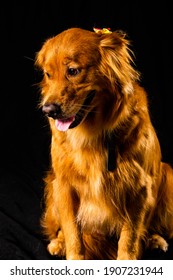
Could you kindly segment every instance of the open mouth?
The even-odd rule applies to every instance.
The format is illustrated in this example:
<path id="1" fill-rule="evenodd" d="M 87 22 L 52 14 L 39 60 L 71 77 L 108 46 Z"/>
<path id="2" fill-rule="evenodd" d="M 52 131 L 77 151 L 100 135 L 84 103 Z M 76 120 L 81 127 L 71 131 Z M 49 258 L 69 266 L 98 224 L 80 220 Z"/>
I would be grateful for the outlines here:
<path id="1" fill-rule="evenodd" d="M 95 95 L 95 91 L 91 91 L 87 96 L 85 100 L 85 101 L 80 109 L 77 114 L 68 118 L 64 119 L 55 119 L 55 123 L 56 127 L 59 131 L 67 131 L 69 129 L 74 128 L 80 124 L 83 119 L 84 118 L 87 106 L 89 106 L 93 99 Z"/>

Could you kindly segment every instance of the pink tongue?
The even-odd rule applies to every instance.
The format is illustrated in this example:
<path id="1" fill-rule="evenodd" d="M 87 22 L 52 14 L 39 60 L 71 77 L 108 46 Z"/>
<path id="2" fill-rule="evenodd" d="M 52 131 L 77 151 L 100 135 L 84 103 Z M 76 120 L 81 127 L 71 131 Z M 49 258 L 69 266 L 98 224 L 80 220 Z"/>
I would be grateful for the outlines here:
<path id="1" fill-rule="evenodd" d="M 70 126 L 75 119 L 75 118 L 73 115 L 72 117 L 62 120 L 55 120 L 55 124 L 56 128 L 60 131 L 67 131 Z"/>

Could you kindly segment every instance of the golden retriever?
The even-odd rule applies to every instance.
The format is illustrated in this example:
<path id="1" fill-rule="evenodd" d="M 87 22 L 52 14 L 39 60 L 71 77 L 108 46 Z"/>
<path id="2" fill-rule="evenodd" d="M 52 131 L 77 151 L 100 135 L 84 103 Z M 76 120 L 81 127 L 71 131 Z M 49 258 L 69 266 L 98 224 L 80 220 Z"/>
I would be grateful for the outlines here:
<path id="1" fill-rule="evenodd" d="M 130 47 L 130 43 L 125 33 L 118 31 L 111 32 L 107 29 L 96 29 L 90 31 L 79 28 L 70 28 L 46 41 L 36 55 L 36 66 L 43 70 L 44 76 L 40 83 L 41 99 L 41 104 L 43 111 L 48 117 L 51 130 L 51 169 L 45 177 L 45 210 L 41 221 L 44 232 L 49 240 L 48 251 L 53 255 L 57 255 L 68 260 L 99 259 L 105 259 L 132 260 L 141 259 L 145 249 L 149 247 L 167 250 L 168 244 L 166 240 L 173 237 L 173 170 L 168 164 L 161 162 L 161 153 L 158 139 L 150 119 L 146 92 L 140 85 L 140 76 L 134 65 L 133 53 Z"/>

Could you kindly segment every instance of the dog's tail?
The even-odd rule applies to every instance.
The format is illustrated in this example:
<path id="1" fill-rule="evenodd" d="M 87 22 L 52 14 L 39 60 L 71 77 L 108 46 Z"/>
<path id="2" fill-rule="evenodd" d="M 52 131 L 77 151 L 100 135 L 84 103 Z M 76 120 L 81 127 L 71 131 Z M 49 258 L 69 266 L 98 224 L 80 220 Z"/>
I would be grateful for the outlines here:
<path id="1" fill-rule="evenodd" d="M 110 237 L 108 238 L 99 233 L 97 234 L 91 235 L 83 234 L 83 240 L 85 248 L 85 259 L 102 260 L 113 260 L 117 259 L 117 240 L 115 240 L 115 237 Z"/>

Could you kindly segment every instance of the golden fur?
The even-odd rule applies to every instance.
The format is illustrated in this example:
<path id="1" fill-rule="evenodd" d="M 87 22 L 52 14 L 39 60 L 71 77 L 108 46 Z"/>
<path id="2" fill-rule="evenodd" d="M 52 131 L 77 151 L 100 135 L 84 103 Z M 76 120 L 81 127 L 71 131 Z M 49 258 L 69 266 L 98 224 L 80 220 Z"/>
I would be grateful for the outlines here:
<path id="1" fill-rule="evenodd" d="M 49 252 L 70 259 L 124 259 L 129 260 L 141 258 L 144 249 L 149 246 L 166 251 L 168 246 L 166 239 L 173 238 L 173 171 L 169 165 L 161 162 L 161 155 L 160 146 L 149 116 L 146 91 L 139 85 L 139 74 L 133 65 L 132 52 L 129 47 L 130 43 L 122 32 L 117 31 L 106 34 L 92 32 L 78 28 L 70 28 L 45 42 L 36 57 L 36 65 L 43 70 L 44 76 L 40 85 L 41 89 L 43 111 L 48 115 L 52 134 L 51 151 L 51 169 L 45 180 L 45 209 L 42 221 L 42 225 L 45 233 L 50 242 L 48 248 Z M 113 161 L 113 166 L 109 169 L 106 165 Z M 74 122 L 79 119 L 81 123 Z"/>

